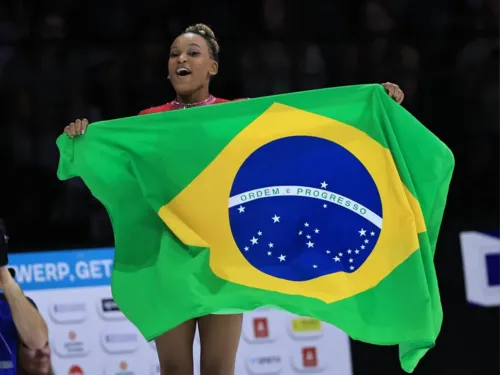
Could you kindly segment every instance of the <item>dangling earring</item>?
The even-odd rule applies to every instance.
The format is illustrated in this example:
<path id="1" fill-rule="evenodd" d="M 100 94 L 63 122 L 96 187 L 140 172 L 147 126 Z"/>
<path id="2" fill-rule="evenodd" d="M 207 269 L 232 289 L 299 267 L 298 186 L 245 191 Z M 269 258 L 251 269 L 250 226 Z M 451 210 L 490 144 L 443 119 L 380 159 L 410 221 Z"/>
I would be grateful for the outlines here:
<path id="1" fill-rule="evenodd" d="M 170 80 L 170 76 L 167 76 L 167 80 Z"/>

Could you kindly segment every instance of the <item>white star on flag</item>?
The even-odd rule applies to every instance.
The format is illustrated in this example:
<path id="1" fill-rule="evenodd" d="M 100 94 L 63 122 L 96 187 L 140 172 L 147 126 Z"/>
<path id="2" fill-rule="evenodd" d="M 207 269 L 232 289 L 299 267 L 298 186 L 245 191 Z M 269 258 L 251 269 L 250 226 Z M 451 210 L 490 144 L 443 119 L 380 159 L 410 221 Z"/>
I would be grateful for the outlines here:
<path id="1" fill-rule="evenodd" d="M 367 239 L 364 241 L 367 245 L 369 242 L 369 240 Z"/>
<path id="2" fill-rule="evenodd" d="M 364 250 L 365 248 L 364 244 L 363 246 L 362 244 L 361 249 Z"/>
<path id="3" fill-rule="evenodd" d="M 280 217 L 275 214 L 273 218 L 272 216 L 272 220 L 274 221 L 274 223 L 280 222 Z"/>
<path id="4" fill-rule="evenodd" d="M 281 254 L 278 258 L 279 258 L 280 262 L 287 260 L 286 259 L 286 255 Z"/>
<path id="5" fill-rule="evenodd" d="M 268 244 L 269 248 L 273 248 L 274 246 L 275 245 L 271 242 Z"/>
<path id="6" fill-rule="evenodd" d="M 350 266 L 350 270 L 354 270 L 354 266 Z"/>
<path id="7" fill-rule="evenodd" d="M 311 248 L 314 247 L 314 243 L 313 243 L 310 241 L 305 244 L 309 247 L 307 248 Z"/>
<path id="8" fill-rule="evenodd" d="M 357 233 L 360 233 L 360 236 L 365 236 L 366 234 L 366 230 L 363 229 L 363 228 Z"/>
<path id="9" fill-rule="evenodd" d="M 304 223 L 305 228 L 306 227 L 309 227 L 309 223 L 305 222 L 307 223 Z"/>
<path id="10" fill-rule="evenodd" d="M 268 256 L 271 256 L 272 254 L 271 250 L 270 252 L 269 250 L 267 253 Z"/>
<path id="11" fill-rule="evenodd" d="M 260 231 L 259 230 L 257 234 L 259 235 L 257 236 L 262 236 L 263 233 Z"/>
<path id="12" fill-rule="evenodd" d="M 313 268 L 317 268 L 317 265 L 313 265 Z"/>
<path id="13" fill-rule="evenodd" d="M 326 189 L 328 185 L 326 182 L 327 181 L 323 181 L 321 184 L 321 188 L 324 189 Z"/>
<path id="14" fill-rule="evenodd" d="M 350 257 L 349 262 L 352 263 L 353 261 L 352 257 L 351 259 Z"/>
<path id="15" fill-rule="evenodd" d="M 334 262 L 339 262 L 340 260 L 340 258 L 336 256 L 332 259 L 336 261 Z"/>
<path id="16" fill-rule="evenodd" d="M 326 253 L 329 254 L 330 254 L 330 250 L 326 250 Z"/>
<path id="17" fill-rule="evenodd" d="M 359 254 L 359 250 L 355 250 L 355 254 Z"/>
<path id="18" fill-rule="evenodd" d="M 323 204 L 323 208 L 327 208 L 327 204 Z"/>
<path id="19" fill-rule="evenodd" d="M 320 230 L 316 228 L 314 231 L 317 235 L 320 231 Z"/>
<path id="20" fill-rule="evenodd" d="M 251 244 L 254 245 L 258 244 L 258 239 L 254 237 L 253 236 L 251 240 L 249 240 L 253 243 Z"/>
<path id="21" fill-rule="evenodd" d="M 346 252 L 349 254 L 353 253 L 352 252 L 352 250 L 350 249 Z"/>
<path id="22" fill-rule="evenodd" d="M 311 236 L 309 235 L 306 236 L 307 239 L 311 239 Z"/>
<path id="23" fill-rule="evenodd" d="M 249 249 L 248 245 L 247 247 L 246 245 L 244 248 L 245 251 L 248 251 Z"/>
<path id="24" fill-rule="evenodd" d="M 302 230 L 301 232 L 300 230 L 298 233 L 299 236 L 303 234 Z"/>
<path id="25" fill-rule="evenodd" d="M 337 254 L 341 257 L 344 255 L 342 254 L 344 253 L 340 252 Z"/>
<path id="26" fill-rule="evenodd" d="M 370 234 L 371 236 L 375 236 L 375 232 L 372 231 Z"/>
<path id="27" fill-rule="evenodd" d="M 245 208 L 244 206 L 240 206 L 239 205 L 238 210 L 240 214 L 245 212 Z"/>

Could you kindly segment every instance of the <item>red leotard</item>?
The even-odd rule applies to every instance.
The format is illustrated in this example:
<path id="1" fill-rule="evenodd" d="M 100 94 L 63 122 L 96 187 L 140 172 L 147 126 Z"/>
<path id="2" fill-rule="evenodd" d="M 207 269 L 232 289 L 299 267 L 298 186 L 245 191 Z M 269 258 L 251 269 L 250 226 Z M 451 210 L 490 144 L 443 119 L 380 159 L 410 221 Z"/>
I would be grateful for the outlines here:
<path id="1" fill-rule="evenodd" d="M 173 101 L 170 102 L 163 105 L 150 108 L 143 110 L 139 113 L 139 115 L 143 115 L 163 112 L 173 110 L 184 108 L 182 106 Z M 205 104 L 199 105 L 201 106 L 205 105 L 218 104 L 223 103 L 231 101 L 226 99 L 216 98 L 214 96 L 213 100 L 210 101 Z M 245 100 L 243 99 L 235 99 L 238 100 Z"/>

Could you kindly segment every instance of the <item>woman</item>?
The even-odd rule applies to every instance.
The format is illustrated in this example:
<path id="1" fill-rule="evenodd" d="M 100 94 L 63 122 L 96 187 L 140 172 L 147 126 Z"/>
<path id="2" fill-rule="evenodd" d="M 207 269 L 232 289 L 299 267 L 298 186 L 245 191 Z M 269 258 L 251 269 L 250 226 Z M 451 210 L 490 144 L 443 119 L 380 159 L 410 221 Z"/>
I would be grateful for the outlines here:
<path id="1" fill-rule="evenodd" d="M 235 360 L 239 342 L 242 323 L 242 315 L 209 315 L 186 322 L 156 338 L 156 343 L 162 374 L 167 375 L 191 375 L 193 371 L 193 356 L 192 349 L 196 326 L 198 324 L 201 347 L 201 375 L 227 375 L 234 374 Z M 193 107 L 227 102 L 229 100 L 217 98 L 211 95 L 209 89 L 210 80 L 218 73 L 218 60 L 219 46 L 213 32 L 207 25 L 198 24 L 188 28 L 176 38 L 171 47 L 168 65 L 169 78 L 177 95 L 176 99 L 166 104 L 141 111 L 140 114 L 148 114 Z M 84 134 L 89 122 L 84 118 L 71 123 L 63 130 L 71 137 Z M 387 83 L 383 84 L 390 96 L 400 103 L 403 99 L 403 93 L 396 84 Z"/>

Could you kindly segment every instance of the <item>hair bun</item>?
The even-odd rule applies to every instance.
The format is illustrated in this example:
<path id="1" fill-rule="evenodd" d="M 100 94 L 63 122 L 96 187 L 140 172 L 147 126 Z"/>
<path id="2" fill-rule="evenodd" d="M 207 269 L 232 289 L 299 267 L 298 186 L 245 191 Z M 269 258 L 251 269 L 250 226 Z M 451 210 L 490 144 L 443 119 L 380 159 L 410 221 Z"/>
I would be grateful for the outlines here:
<path id="1" fill-rule="evenodd" d="M 188 27 L 185 31 L 188 32 L 192 32 L 199 33 L 213 39 L 216 39 L 213 30 L 208 26 L 206 24 L 198 23 L 199 24 L 192 25 Z"/>
<path id="2" fill-rule="evenodd" d="M 219 46 L 217 40 L 213 31 L 210 27 L 205 24 L 201 23 L 197 23 L 199 24 L 192 25 L 186 28 L 184 32 L 191 33 L 197 33 L 202 35 L 211 39 L 213 43 L 216 50 L 215 53 L 219 53 Z"/>

